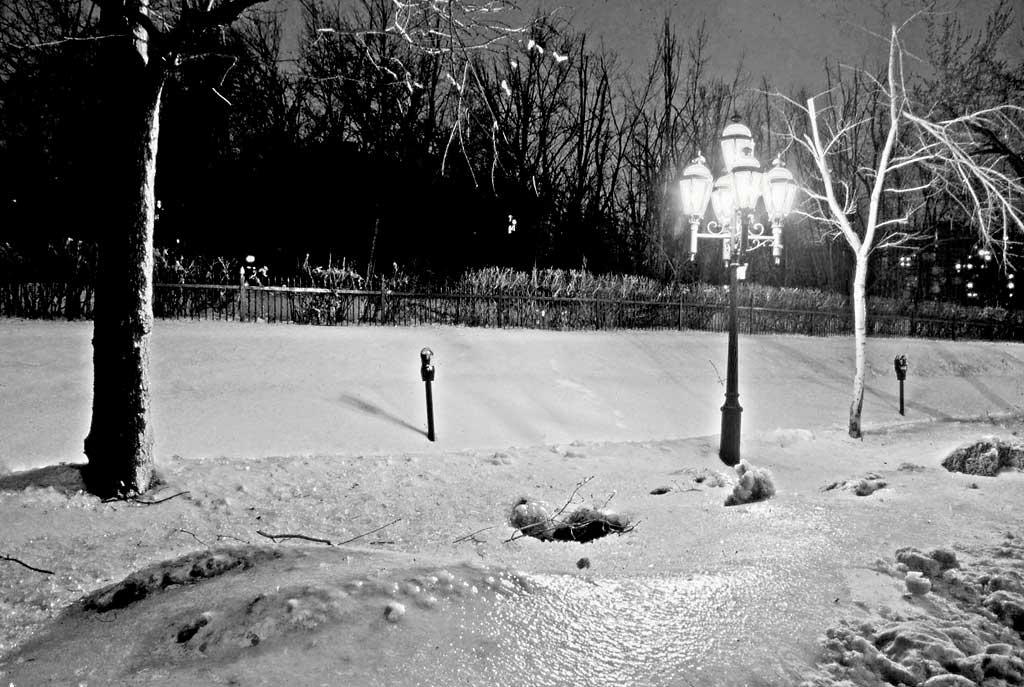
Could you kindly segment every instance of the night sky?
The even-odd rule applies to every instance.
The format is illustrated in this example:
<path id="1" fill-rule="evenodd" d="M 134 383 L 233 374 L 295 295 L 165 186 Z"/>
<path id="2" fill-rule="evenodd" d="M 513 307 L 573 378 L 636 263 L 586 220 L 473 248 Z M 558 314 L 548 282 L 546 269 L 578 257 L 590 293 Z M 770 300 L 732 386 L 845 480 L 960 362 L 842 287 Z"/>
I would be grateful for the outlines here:
<path id="1" fill-rule="evenodd" d="M 822 85 L 824 59 L 837 59 L 854 66 L 877 66 L 885 59 L 889 26 L 903 23 L 924 5 L 926 0 L 516 0 L 526 18 L 538 8 L 570 21 L 574 29 L 586 31 L 593 46 L 601 41 L 637 72 L 650 61 L 666 14 L 682 40 L 689 38 L 702 21 L 706 22 L 710 39 L 709 66 L 717 76 L 732 77 L 741 58 L 754 87 L 759 85 L 762 73 L 768 75 L 774 87 L 786 90 L 803 84 L 815 89 Z M 977 29 L 999 0 L 937 0 L 944 11 L 958 16 L 968 28 Z M 924 22 L 919 18 L 902 33 L 906 50 L 923 55 Z M 297 28 L 299 17 L 298 1 L 277 0 L 277 6 L 287 11 L 288 23 Z M 1024 0 L 1010 0 L 1018 22 L 1024 17 Z M 1013 43 L 1017 60 L 1024 51 L 1022 34 Z M 342 8 L 355 6 L 355 0 L 338 0 Z M 507 21 L 514 24 L 517 18 L 510 16 Z M 286 54 L 291 53 L 286 38 Z"/>
<path id="2" fill-rule="evenodd" d="M 742 55 L 745 66 L 756 81 L 765 72 L 782 89 L 796 84 L 818 85 L 822 78 L 823 59 L 837 59 L 859 66 L 866 56 L 870 65 L 885 57 L 885 42 L 879 35 L 887 36 L 890 24 L 901 23 L 924 4 L 919 0 L 718 0 L 522 0 L 523 9 L 537 6 L 573 20 L 573 25 L 596 37 L 603 36 L 606 44 L 635 66 L 645 64 L 651 57 L 663 18 L 668 14 L 681 37 L 689 35 L 705 19 L 710 33 L 711 65 L 724 77 L 733 74 Z M 946 0 L 942 6 L 961 17 L 968 26 L 977 26 L 997 0 Z M 918 21 L 906 34 L 910 50 L 920 49 L 924 22 Z M 1024 13 L 1024 0 L 1013 0 L 1018 20 Z"/>

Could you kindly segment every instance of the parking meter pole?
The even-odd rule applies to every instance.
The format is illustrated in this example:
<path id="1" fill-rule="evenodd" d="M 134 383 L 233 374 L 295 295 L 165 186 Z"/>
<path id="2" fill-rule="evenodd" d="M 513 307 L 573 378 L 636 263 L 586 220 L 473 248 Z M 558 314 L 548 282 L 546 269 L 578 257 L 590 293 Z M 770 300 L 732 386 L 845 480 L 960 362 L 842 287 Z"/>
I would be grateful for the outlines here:
<path id="1" fill-rule="evenodd" d="M 428 429 L 427 436 L 430 441 L 435 441 L 435 433 L 432 396 L 432 383 L 435 377 L 435 369 L 432 363 L 432 351 L 428 348 L 423 348 L 420 353 L 421 361 L 421 377 L 425 385 L 425 391 Z"/>
<path id="2" fill-rule="evenodd" d="M 431 441 L 435 441 L 435 434 L 432 397 L 432 386 L 430 381 L 426 381 L 425 386 L 426 402 L 428 426 L 428 439 Z"/>
<path id="3" fill-rule="evenodd" d="M 741 407 L 738 401 L 738 352 L 737 307 L 738 290 L 737 263 L 733 262 L 729 265 L 730 289 L 727 375 L 725 402 L 721 409 L 721 431 L 719 457 L 726 465 L 735 466 L 740 460 Z"/>
<path id="4" fill-rule="evenodd" d="M 901 416 L 905 416 L 904 399 L 904 382 L 907 374 L 908 366 L 906 355 L 897 355 L 893 361 L 895 373 L 899 383 L 899 412 Z"/>

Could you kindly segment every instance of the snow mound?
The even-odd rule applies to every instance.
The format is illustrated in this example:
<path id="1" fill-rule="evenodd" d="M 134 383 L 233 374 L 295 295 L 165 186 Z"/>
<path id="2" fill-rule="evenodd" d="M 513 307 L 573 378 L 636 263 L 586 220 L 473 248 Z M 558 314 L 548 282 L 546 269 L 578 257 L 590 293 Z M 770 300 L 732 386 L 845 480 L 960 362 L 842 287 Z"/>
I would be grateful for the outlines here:
<path id="1" fill-rule="evenodd" d="M 548 505 L 524 496 L 515 501 L 508 523 L 525 535 L 544 540 L 588 542 L 612 533 L 621 533 L 630 530 L 630 518 L 609 508 L 599 508 L 586 504 L 577 506 L 572 512 L 556 512 L 552 515 Z"/>
<path id="2" fill-rule="evenodd" d="M 996 476 L 1003 468 L 1024 469 L 1024 443 L 1007 441 L 989 436 L 957 448 L 943 460 L 942 465 L 948 471 L 984 476 Z"/>
<path id="3" fill-rule="evenodd" d="M 725 500 L 725 506 L 732 506 L 765 500 L 774 496 L 775 492 L 774 482 L 771 474 L 767 469 L 755 467 L 745 460 L 741 460 L 735 469 L 739 479 L 732 492 Z"/>
<path id="4" fill-rule="evenodd" d="M 771 431 L 765 432 L 761 434 L 761 439 L 767 443 L 773 443 L 783 448 L 801 442 L 815 440 L 815 435 L 811 430 L 798 428 L 778 428 Z"/>
<path id="5" fill-rule="evenodd" d="M 1020 576 L 1015 569 L 1024 563 L 1024 550 L 1013 546 L 1011 567 L 994 566 L 987 560 L 966 570 L 951 550 L 939 548 L 926 553 L 909 547 L 897 551 L 895 564 L 880 563 L 880 572 L 904 577 L 910 609 L 900 613 L 885 607 L 879 608 L 869 620 L 852 618 L 829 630 L 822 642 L 824 657 L 816 673 L 802 683 L 803 687 L 832 687 L 855 685 L 901 684 L 913 687 L 1001 687 L 1024 684 L 1024 596 L 999 586 L 1019 584 Z"/>
<path id="6" fill-rule="evenodd" d="M 201 677 L 195 671 L 278 670 L 300 655 L 310 662 L 324 664 L 367 647 L 379 647 L 394 634 L 387 629 L 397 625 L 413 636 L 412 643 L 428 641 L 439 617 L 457 617 L 452 610 L 488 609 L 496 600 L 526 595 L 536 590 L 533 582 L 520 572 L 478 563 L 407 567 L 408 557 L 352 549 L 289 547 L 280 551 L 241 547 L 226 551 L 196 553 L 133 573 L 122 582 L 67 608 L 57 621 L 0 667 L 4 685 L 67 684 L 71 666 L 89 676 L 89 684 L 113 685 L 286 684 L 281 678 L 260 680 Z M 371 684 L 370 681 L 343 681 L 330 684 Z M 314 684 L 301 678 L 297 684 Z"/>

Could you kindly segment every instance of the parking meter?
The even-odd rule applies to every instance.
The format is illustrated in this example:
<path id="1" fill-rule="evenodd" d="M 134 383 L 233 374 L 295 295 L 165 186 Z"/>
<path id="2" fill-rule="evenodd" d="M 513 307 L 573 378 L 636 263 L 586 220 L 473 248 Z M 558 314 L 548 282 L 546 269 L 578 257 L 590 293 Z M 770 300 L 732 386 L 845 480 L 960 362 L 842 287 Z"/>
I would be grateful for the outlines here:
<path id="1" fill-rule="evenodd" d="M 420 351 L 421 365 L 421 377 L 423 382 L 430 382 L 434 381 L 435 375 L 435 369 L 432 363 L 432 359 L 433 353 L 431 349 L 425 347 Z"/>
<path id="2" fill-rule="evenodd" d="M 897 355 L 894 359 L 894 369 L 899 385 L 899 411 L 900 415 L 905 415 L 904 408 L 904 382 L 906 378 L 908 367 L 907 359 L 905 355 Z"/>
<path id="3" fill-rule="evenodd" d="M 905 381 L 908 367 L 906 355 L 899 355 L 894 358 L 894 368 L 898 381 Z"/>
<path id="4" fill-rule="evenodd" d="M 428 426 L 428 431 L 427 436 L 430 441 L 435 441 L 435 435 L 432 400 L 432 383 L 435 378 L 435 369 L 432 363 L 433 351 L 429 348 L 425 347 L 420 351 L 421 367 L 421 378 L 425 385 L 426 402 Z"/>

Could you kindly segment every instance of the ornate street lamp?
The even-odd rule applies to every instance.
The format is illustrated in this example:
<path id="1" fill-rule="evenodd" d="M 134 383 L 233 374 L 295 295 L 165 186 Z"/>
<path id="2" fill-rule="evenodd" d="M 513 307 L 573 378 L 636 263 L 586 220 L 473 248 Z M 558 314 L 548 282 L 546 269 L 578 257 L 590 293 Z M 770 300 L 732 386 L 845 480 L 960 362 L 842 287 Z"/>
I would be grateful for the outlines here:
<path id="1" fill-rule="evenodd" d="M 792 209 L 795 202 L 797 185 L 791 172 L 785 168 L 784 164 L 780 157 L 776 157 L 773 163 L 773 168 L 764 175 L 764 186 L 762 192 L 766 211 L 771 222 L 773 239 L 773 256 L 776 264 L 780 264 L 782 247 L 782 222 Z"/>
<path id="2" fill-rule="evenodd" d="M 772 168 L 767 174 L 760 171 L 760 163 L 754 156 L 754 143 L 750 130 L 735 118 L 724 128 L 720 144 L 726 172 L 715 181 L 699 154 L 684 171 L 679 184 L 683 211 L 690 223 L 690 260 L 695 259 L 699 238 L 721 241 L 723 258 L 729 269 L 730 287 L 727 377 L 725 402 L 722 407 L 721 434 L 719 456 L 727 465 L 737 465 L 740 459 L 740 433 L 742 408 L 738 400 L 738 334 L 737 330 L 738 282 L 745 277 L 747 251 L 771 244 L 776 265 L 780 262 L 782 245 L 782 222 L 792 209 L 795 198 L 796 185 L 792 175 L 777 157 Z M 771 236 L 767 234 L 764 225 L 753 221 L 759 197 L 763 199 L 771 226 Z M 700 222 L 707 209 L 709 199 L 717 220 L 707 221 L 704 232 L 700 231 Z"/>

